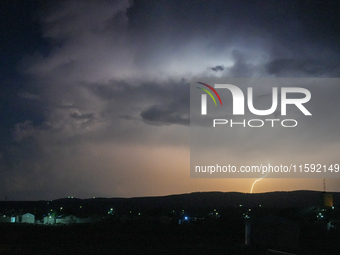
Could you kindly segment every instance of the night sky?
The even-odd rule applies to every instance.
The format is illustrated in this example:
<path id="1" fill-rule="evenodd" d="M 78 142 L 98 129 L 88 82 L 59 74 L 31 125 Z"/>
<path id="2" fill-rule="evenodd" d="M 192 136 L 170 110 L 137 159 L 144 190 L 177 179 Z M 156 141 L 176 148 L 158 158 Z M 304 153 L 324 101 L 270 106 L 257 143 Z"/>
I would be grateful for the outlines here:
<path id="1" fill-rule="evenodd" d="M 85 198 L 96 196 L 117 197 L 156 196 L 201 191 L 228 191 L 249 192 L 254 179 L 190 179 L 189 82 L 196 77 L 316 77 L 321 78 L 340 77 L 340 1 L 213 1 L 152 0 L 124 1 L 80 1 L 0 1 L 0 8 L 0 175 L 0 200 L 24 200 L 53 199 L 70 196 Z M 256 184 L 254 192 L 297 190 L 323 190 L 323 179 L 264 179 Z M 327 179 L 327 190 L 340 192 L 340 179 Z M 335 153 L 339 153 L 340 138 L 335 131 L 328 140 L 332 140 Z M 327 102 L 338 99 L 340 94 L 335 93 Z M 339 117 L 339 110 L 335 109 L 335 118 Z"/>

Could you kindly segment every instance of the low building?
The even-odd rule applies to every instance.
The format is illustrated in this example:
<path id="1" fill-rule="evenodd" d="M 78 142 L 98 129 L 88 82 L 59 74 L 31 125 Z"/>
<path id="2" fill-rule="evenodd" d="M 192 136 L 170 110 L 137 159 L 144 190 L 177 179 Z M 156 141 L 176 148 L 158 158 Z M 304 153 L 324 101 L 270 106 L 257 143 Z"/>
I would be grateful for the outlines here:
<path id="1" fill-rule="evenodd" d="M 56 218 L 56 223 L 59 224 L 68 224 L 77 223 L 77 217 L 73 215 L 61 215 Z"/>
<path id="2" fill-rule="evenodd" d="M 18 215 L 16 216 L 15 221 L 17 223 L 30 223 L 34 224 L 35 222 L 35 215 L 34 215 L 30 213 L 24 213 L 26 214 Z"/>
<path id="3" fill-rule="evenodd" d="M 43 219 L 43 223 L 46 224 L 50 224 L 52 225 L 56 223 L 56 218 L 53 216 L 45 216 Z"/>

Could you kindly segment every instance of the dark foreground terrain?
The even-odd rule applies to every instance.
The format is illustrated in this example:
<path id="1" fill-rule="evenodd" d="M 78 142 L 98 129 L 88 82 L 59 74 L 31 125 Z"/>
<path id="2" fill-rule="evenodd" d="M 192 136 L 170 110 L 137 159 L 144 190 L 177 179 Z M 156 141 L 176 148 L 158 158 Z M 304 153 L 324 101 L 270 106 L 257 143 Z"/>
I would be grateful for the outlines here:
<path id="1" fill-rule="evenodd" d="M 115 222 L 105 222 L 89 224 L 56 225 L 52 226 L 25 224 L 8 224 L 4 223 L 0 225 L 0 254 L 127 254 L 242 254 L 280 254 L 268 251 L 268 247 L 244 245 L 244 220 L 232 220 L 217 220 L 201 222 L 193 224 L 174 224 L 131 222 L 123 224 Z M 287 251 L 296 254 L 340 254 L 340 231 L 327 231 L 314 224 L 302 225 L 298 249 Z"/>
<path id="2" fill-rule="evenodd" d="M 3 217 L 0 224 L 0 254 L 46 254 L 50 255 L 59 254 L 198 254 L 298 254 L 303 255 L 340 254 L 340 193 L 333 193 L 330 206 L 325 199 L 329 194 L 313 191 L 296 191 L 253 194 L 213 192 L 142 198 L 101 198 L 83 199 L 69 198 L 46 201 L 0 201 L 0 217 Z M 6 223 L 4 219 L 15 219 L 24 213 L 29 213 L 36 218 L 32 223 Z M 62 224 L 57 221 L 68 214 L 77 219 L 95 219 L 87 223 L 72 223 Z M 54 219 L 52 226 L 46 219 Z"/>

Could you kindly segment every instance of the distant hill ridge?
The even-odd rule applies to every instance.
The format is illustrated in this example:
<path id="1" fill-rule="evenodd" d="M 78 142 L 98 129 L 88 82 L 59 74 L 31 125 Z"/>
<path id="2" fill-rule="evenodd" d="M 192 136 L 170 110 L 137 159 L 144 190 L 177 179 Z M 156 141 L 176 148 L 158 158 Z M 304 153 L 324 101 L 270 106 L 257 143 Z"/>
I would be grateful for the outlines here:
<path id="1" fill-rule="evenodd" d="M 301 190 L 297 191 L 284 191 L 261 193 L 256 193 L 252 194 L 248 193 L 232 192 L 198 192 L 183 194 L 154 197 L 140 197 L 126 198 L 126 200 L 134 204 L 143 205 L 151 205 L 155 207 L 176 207 L 180 206 L 185 207 L 198 207 L 202 206 L 207 207 L 221 207 L 242 205 L 249 206 L 256 206 L 260 205 L 266 207 L 318 207 L 323 200 L 323 192 L 317 191 L 312 191 Z M 340 198 L 340 192 L 331 192 L 333 196 L 335 204 L 339 204 Z M 108 199 L 115 201 L 115 198 Z"/>
<path id="2" fill-rule="evenodd" d="M 260 205 L 264 207 L 276 207 L 280 208 L 285 207 L 316 207 L 322 204 L 322 196 L 323 192 L 317 191 L 299 190 L 297 191 L 282 191 L 262 193 L 254 193 L 254 194 L 235 192 L 198 192 L 163 196 L 147 197 L 117 198 L 105 198 L 99 197 L 86 199 L 72 198 L 64 198 L 52 200 L 51 203 L 56 204 L 78 204 L 103 207 L 101 206 L 109 205 L 116 208 L 143 208 L 147 209 L 158 208 L 167 208 L 222 207 L 227 207 L 241 205 L 252 207 Z M 48 202 L 50 201 L 0 201 L 0 205 L 18 204 L 23 205 L 42 203 Z M 331 192 L 333 195 L 335 205 L 340 204 L 340 192 Z"/>
<path id="3" fill-rule="evenodd" d="M 132 211 L 135 213 L 136 211 L 149 212 L 180 210 L 184 209 L 186 210 L 204 208 L 218 208 L 237 207 L 241 205 L 248 207 L 257 207 L 260 205 L 264 208 L 279 208 L 300 207 L 302 208 L 323 206 L 323 192 L 306 190 L 299 190 L 297 191 L 280 191 L 254 194 L 235 192 L 198 192 L 165 196 L 147 197 L 117 198 L 104 198 L 100 197 L 84 199 L 74 198 L 71 197 L 44 201 L 0 201 L 0 214 L 12 214 L 29 212 L 41 217 L 50 211 L 55 211 L 59 214 L 69 213 L 79 215 L 92 215 L 97 214 L 102 215 L 108 212 L 111 208 L 118 213 L 124 213 Z M 334 205 L 337 207 L 340 203 L 340 192 L 329 192 L 333 194 Z"/>

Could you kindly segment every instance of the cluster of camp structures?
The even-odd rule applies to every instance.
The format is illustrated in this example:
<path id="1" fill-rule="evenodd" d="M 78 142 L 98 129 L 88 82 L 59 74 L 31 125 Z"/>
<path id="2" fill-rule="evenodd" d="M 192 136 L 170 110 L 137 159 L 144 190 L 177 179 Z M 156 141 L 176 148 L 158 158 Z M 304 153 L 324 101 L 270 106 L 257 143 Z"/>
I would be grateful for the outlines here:
<path id="1" fill-rule="evenodd" d="M 0 223 L 22 223 L 43 224 L 61 224 L 82 223 L 86 223 L 97 222 L 101 221 L 104 217 L 96 216 L 91 216 L 84 218 L 79 217 L 72 215 L 61 215 L 56 217 L 51 215 L 45 216 L 41 219 L 36 219 L 34 214 L 28 213 L 23 213 L 25 214 L 9 215 L 0 215 Z"/>

